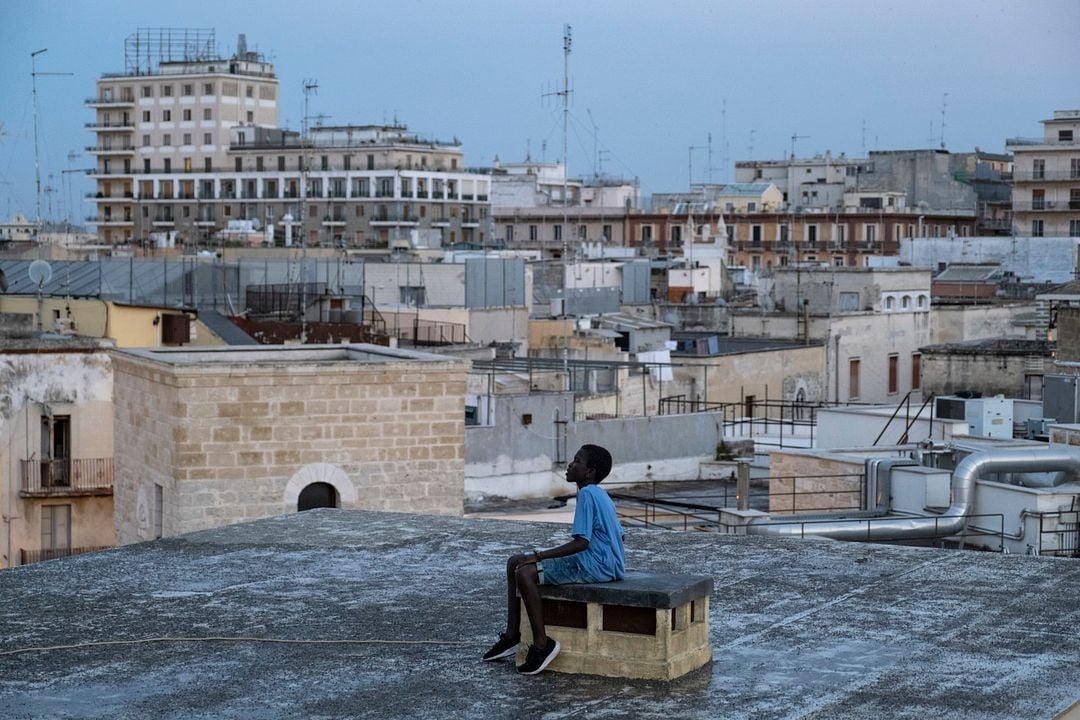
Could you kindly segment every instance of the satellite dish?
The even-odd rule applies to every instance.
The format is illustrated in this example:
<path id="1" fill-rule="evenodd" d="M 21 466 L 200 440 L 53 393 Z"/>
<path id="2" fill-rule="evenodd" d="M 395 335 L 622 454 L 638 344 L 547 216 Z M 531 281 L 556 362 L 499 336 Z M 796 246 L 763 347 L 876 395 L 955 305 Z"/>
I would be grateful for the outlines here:
<path id="1" fill-rule="evenodd" d="M 29 266 L 27 271 L 30 279 L 37 287 L 39 290 L 47 283 L 51 280 L 53 272 L 49 263 L 43 260 L 34 260 Z"/>

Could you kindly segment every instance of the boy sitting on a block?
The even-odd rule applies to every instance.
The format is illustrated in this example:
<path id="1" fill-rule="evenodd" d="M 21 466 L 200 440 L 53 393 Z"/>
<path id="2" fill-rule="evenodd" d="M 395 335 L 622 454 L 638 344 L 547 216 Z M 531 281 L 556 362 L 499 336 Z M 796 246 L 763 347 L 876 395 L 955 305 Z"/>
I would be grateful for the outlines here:
<path id="1" fill-rule="evenodd" d="M 483 657 L 483 661 L 491 661 L 514 655 L 520 642 L 520 615 L 519 594 L 524 604 L 533 635 L 533 644 L 529 649 L 524 663 L 517 668 L 519 673 L 532 675 L 542 672 L 561 651 L 558 641 L 547 636 L 542 613 L 542 605 L 539 584 L 596 583 L 623 579 L 624 573 L 623 531 L 616 514 L 614 503 L 598 485 L 610 472 L 612 465 L 611 454 L 601 446 L 584 444 L 567 467 L 566 480 L 577 484 L 578 494 L 570 541 L 558 547 L 514 555 L 507 561 L 507 622 L 505 631 Z"/>

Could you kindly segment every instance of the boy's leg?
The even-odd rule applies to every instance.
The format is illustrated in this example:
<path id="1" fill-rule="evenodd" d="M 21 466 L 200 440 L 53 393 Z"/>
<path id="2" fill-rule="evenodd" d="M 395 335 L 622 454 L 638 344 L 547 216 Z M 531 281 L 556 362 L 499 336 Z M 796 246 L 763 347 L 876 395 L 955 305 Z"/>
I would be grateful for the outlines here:
<path id="1" fill-rule="evenodd" d="M 520 630 L 520 603 L 518 599 L 517 571 L 525 559 L 525 555 L 519 554 L 508 558 L 506 571 L 507 579 L 507 623 L 505 635 L 510 638 L 518 635 Z"/>
<path id="2" fill-rule="evenodd" d="M 539 590 L 539 577 L 535 563 L 520 564 L 516 571 L 516 586 L 524 604 L 533 634 L 533 645 L 540 648 L 547 648 L 548 640 L 542 613 L 542 602 Z M 520 610 L 516 614 L 518 623 L 520 621 Z"/>
<path id="3" fill-rule="evenodd" d="M 517 570 L 525 559 L 525 555 L 516 555 L 508 559 L 507 564 L 507 628 L 500 636 L 498 640 L 483 656 L 483 661 L 493 661 L 513 655 L 520 642 L 520 605 L 517 595 Z"/>

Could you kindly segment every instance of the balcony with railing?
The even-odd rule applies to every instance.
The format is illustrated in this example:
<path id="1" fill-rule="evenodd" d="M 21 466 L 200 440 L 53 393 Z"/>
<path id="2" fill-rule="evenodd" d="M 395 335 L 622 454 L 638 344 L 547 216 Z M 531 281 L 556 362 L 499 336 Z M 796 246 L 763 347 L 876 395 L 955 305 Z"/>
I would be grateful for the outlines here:
<path id="1" fill-rule="evenodd" d="M 377 213 L 371 217 L 370 224 L 376 226 L 380 225 L 403 224 L 415 224 L 419 222 L 419 218 L 415 213 L 392 210 L 387 212 Z"/>
<path id="2" fill-rule="evenodd" d="M 1041 200 L 1036 199 L 1028 202 L 1018 201 L 1013 201 L 1012 210 L 1015 212 L 1075 212 L 1080 211 L 1080 198 L 1069 198 L 1071 199 Z"/>
<path id="3" fill-rule="evenodd" d="M 109 458 L 90 458 L 55 460 L 20 460 L 20 496 L 25 498 L 33 497 L 81 496 L 113 495 L 114 470 L 113 459 Z"/>
<path id="4" fill-rule="evenodd" d="M 85 100 L 85 104 L 89 106 L 115 106 L 134 105 L 135 101 L 133 96 L 124 96 L 119 98 L 111 96 L 101 96 L 97 97 L 90 97 Z"/>
<path id="5" fill-rule="evenodd" d="M 133 154 L 135 150 L 135 146 L 128 144 L 122 144 L 115 146 L 110 145 L 94 146 L 88 146 L 85 148 L 87 153 L 100 155 L 115 154 Z"/>
<path id="6" fill-rule="evenodd" d="M 1080 137 L 1065 139 L 1041 137 L 1015 137 L 1006 139 L 1006 148 L 1020 146 L 1073 146 L 1080 145 Z"/>
<path id="7" fill-rule="evenodd" d="M 1071 168 L 1062 170 L 1032 170 L 1014 171 L 1013 178 L 1014 182 L 1047 182 L 1062 181 L 1080 183 L 1080 168 Z"/>
<path id="8" fill-rule="evenodd" d="M 98 131 L 129 131 L 134 130 L 134 123 L 130 120 L 126 122 L 121 121 L 113 122 L 94 122 L 84 123 L 87 129 Z"/>
<path id="9" fill-rule="evenodd" d="M 92 215 L 86 217 L 85 221 L 90 224 L 101 225 L 119 225 L 130 224 L 133 222 L 131 214 L 126 214 L 123 216 L 116 216 L 107 214 L 102 216 Z"/>

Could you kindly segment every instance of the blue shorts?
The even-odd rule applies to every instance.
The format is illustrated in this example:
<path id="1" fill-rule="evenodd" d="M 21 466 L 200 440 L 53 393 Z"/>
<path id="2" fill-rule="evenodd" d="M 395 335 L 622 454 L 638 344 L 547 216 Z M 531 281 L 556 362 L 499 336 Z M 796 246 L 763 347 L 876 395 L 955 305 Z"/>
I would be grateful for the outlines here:
<path id="1" fill-rule="evenodd" d="M 576 555 L 572 555 L 564 557 L 551 558 L 537 562 L 537 568 L 539 575 L 540 583 L 546 585 L 556 585 L 582 583 L 604 582 L 602 580 L 593 576 L 587 572 Z"/>

